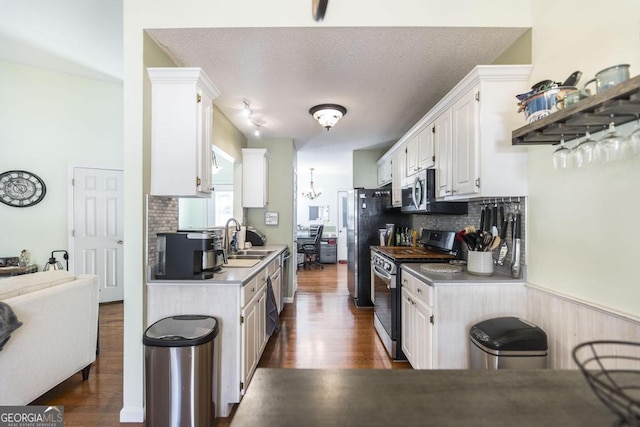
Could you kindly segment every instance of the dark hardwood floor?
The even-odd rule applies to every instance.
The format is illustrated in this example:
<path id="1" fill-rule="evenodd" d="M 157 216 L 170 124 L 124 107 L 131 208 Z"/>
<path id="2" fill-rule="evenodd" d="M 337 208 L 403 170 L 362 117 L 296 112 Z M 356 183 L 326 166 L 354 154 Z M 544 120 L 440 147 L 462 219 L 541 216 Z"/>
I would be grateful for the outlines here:
<path id="1" fill-rule="evenodd" d="M 280 329 L 271 338 L 259 363 L 259 367 L 304 368 L 341 368 L 410 369 L 409 363 L 395 362 L 388 357 L 373 327 L 373 310 L 356 308 L 350 299 L 347 289 L 346 264 L 328 264 L 324 269 L 298 270 L 298 288 L 294 304 L 287 304 L 280 317 Z M 122 402 L 123 303 L 100 305 L 100 354 L 93 366 L 88 380 L 83 382 L 80 372 L 36 400 L 32 404 L 65 406 L 65 427 L 110 426 L 144 426 L 144 424 L 118 423 Z M 217 420 L 219 427 L 229 426 L 233 416 Z"/>

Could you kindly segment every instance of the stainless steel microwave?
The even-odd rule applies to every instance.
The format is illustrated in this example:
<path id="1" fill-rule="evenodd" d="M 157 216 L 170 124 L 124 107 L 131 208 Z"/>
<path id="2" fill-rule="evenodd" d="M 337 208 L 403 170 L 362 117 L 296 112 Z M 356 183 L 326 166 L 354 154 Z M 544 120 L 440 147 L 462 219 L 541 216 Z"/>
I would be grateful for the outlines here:
<path id="1" fill-rule="evenodd" d="M 468 206 L 467 202 L 442 202 L 436 201 L 435 192 L 435 169 L 423 169 L 415 174 L 408 183 L 403 186 L 402 191 L 402 202 L 401 211 L 407 213 L 429 213 L 459 215 L 467 214 L 468 210 Z"/>

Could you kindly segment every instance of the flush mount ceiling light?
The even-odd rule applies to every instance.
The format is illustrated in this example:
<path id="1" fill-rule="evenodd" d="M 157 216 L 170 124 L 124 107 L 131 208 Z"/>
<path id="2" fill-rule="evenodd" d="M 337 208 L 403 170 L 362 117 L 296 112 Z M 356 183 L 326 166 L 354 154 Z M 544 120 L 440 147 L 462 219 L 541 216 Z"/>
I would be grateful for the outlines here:
<path id="1" fill-rule="evenodd" d="M 347 112 L 346 108 L 340 105 L 334 104 L 323 104 L 312 107 L 309 112 L 328 132 Z"/>

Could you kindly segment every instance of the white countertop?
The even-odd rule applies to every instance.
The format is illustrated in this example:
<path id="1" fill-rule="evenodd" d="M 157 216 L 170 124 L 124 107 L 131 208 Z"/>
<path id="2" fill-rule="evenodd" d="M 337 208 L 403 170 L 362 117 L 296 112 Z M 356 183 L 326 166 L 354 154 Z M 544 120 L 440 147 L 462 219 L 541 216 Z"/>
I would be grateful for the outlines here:
<path id="1" fill-rule="evenodd" d="M 253 267 L 248 268 L 236 267 L 224 267 L 219 271 L 215 272 L 213 278 L 204 280 L 166 280 L 148 279 L 146 284 L 155 286 L 158 285 L 174 285 L 177 283 L 187 285 L 191 284 L 196 285 L 200 285 L 233 284 L 242 285 L 246 283 L 269 263 L 282 253 L 287 247 L 287 245 L 281 244 L 273 244 L 269 245 L 252 247 L 251 250 L 256 250 L 273 251 Z"/>
<path id="2" fill-rule="evenodd" d="M 490 276 L 485 276 L 475 275 L 468 273 L 465 266 L 463 266 L 463 271 L 459 273 L 434 273 L 423 270 L 420 263 L 403 263 L 401 268 L 410 272 L 421 279 L 428 284 L 432 286 L 452 284 L 458 285 L 473 284 L 525 284 L 525 279 L 515 279 L 508 275 L 500 272 L 495 272 Z"/>

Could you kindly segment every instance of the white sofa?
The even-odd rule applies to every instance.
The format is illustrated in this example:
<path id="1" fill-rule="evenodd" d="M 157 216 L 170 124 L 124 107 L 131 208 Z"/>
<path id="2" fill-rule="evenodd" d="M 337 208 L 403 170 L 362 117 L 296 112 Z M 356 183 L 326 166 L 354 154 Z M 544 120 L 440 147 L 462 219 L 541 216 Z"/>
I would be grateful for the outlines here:
<path id="1" fill-rule="evenodd" d="M 74 275 L 66 271 L 47 271 L 0 279 L 0 300 L 10 306 L 22 326 L 15 330 L 0 352 L 0 405 L 26 405 L 68 378 L 82 370 L 83 379 L 88 378 L 89 368 L 96 358 L 99 279 L 94 275 Z"/>

